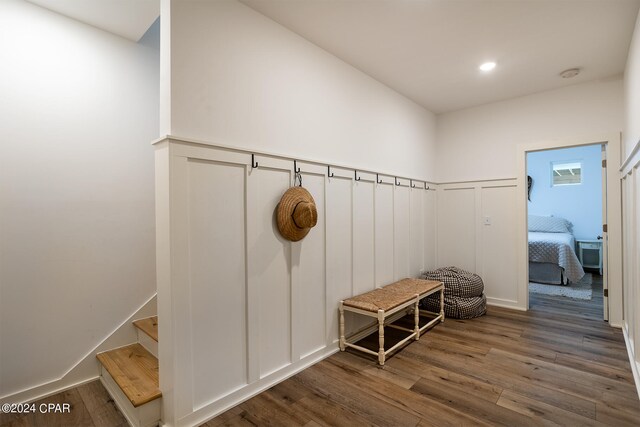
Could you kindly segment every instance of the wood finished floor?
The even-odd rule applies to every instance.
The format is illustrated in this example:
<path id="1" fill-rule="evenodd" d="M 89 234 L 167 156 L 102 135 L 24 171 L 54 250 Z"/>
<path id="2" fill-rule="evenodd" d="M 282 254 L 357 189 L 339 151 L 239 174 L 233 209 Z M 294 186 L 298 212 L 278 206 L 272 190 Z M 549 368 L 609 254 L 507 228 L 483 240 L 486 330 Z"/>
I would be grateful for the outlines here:
<path id="1" fill-rule="evenodd" d="M 350 352 L 339 353 L 323 361 L 209 421 L 203 426 L 343 426 L 366 425 L 395 426 L 504 425 L 512 426 L 545 425 L 581 426 L 585 425 L 640 426 L 640 407 L 621 332 L 602 321 L 601 283 L 595 278 L 593 301 L 583 301 L 531 294 L 531 311 L 522 312 L 490 307 L 487 315 L 473 320 L 447 320 L 389 359 L 384 369 L 378 368 L 373 360 Z M 126 422 L 100 383 L 97 381 L 42 400 L 42 402 L 72 403 L 72 414 L 24 416 L 0 415 L 0 426 L 125 426 Z"/>
<path id="2" fill-rule="evenodd" d="M 594 279 L 594 299 L 587 301 L 531 294 L 531 311 L 523 312 L 490 307 L 486 316 L 470 320 L 448 319 L 389 359 L 383 369 L 378 368 L 372 359 L 350 352 L 338 353 L 209 421 L 205 427 L 266 425 L 289 426 L 345 426 L 364 425 L 397 426 L 499 425 L 516 426 L 541 425 L 586 426 L 591 425 L 640 426 L 640 407 L 621 331 L 610 327 L 602 319 L 601 281 Z"/>
<path id="3" fill-rule="evenodd" d="M 127 422 L 99 380 L 97 380 L 35 402 L 37 408 L 43 403 L 49 403 L 60 404 L 67 403 L 71 405 L 70 413 L 20 414 L 0 414 L 0 426 L 5 427 L 70 427 L 74 426 L 91 427 L 128 427 Z"/>

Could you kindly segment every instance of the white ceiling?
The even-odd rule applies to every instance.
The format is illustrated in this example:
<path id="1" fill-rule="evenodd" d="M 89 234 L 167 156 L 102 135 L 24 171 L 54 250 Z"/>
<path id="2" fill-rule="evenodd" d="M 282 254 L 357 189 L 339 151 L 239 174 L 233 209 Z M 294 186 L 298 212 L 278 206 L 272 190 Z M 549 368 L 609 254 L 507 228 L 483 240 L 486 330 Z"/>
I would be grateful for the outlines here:
<path id="1" fill-rule="evenodd" d="M 633 28 L 640 4 L 638 0 L 320 0 L 239 0 L 434 112 L 441 113 L 596 79 L 618 75 L 623 72 Z M 582 74 L 572 79 L 562 79 L 557 74 L 571 67 L 582 67 Z M 493 60 L 499 64 L 493 72 L 484 74 L 477 69 L 481 62 Z"/>
<path id="2" fill-rule="evenodd" d="M 639 0 L 298 0 L 239 0 L 434 112 L 440 113 L 556 88 L 567 85 L 618 75 L 623 72 L 630 40 L 640 4 Z M 137 42 L 159 15 L 159 0 L 29 0 L 30 2 Z M 583 73 L 572 79 L 562 79 L 558 75 L 563 69 L 581 67 Z M 478 72 L 478 64 L 492 59 L 499 64 L 491 74 Z"/>
<path id="3" fill-rule="evenodd" d="M 32 3 L 77 20 L 137 42 L 154 22 L 159 15 L 159 6 L 160 0 L 27 0 Z"/>

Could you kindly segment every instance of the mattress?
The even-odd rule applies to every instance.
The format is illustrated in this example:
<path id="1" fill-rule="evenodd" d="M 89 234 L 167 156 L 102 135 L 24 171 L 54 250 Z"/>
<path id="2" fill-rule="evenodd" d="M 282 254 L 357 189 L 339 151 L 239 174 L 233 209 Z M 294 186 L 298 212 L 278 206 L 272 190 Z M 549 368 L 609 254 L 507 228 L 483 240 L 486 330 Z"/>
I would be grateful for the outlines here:
<path id="1" fill-rule="evenodd" d="M 585 274 L 583 269 L 575 253 L 575 241 L 573 235 L 569 233 L 559 233 L 529 232 L 529 261 L 532 262 L 557 264 L 564 269 L 565 277 L 570 281 L 574 283 L 579 281 Z"/>

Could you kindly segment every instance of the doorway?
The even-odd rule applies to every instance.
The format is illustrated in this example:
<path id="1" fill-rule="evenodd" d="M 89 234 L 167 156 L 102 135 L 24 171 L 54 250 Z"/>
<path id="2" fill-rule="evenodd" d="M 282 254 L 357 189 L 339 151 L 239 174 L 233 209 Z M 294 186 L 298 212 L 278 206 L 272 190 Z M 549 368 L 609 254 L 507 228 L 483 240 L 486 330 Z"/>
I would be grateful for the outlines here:
<path id="1" fill-rule="evenodd" d="M 605 146 L 606 168 L 602 170 L 603 176 L 602 183 L 605 188 L 603 195 L 603 221 L 607 226 L 602 232 L 602 269 L 603 291 L 602 314 L 598 317 L 608 321 L 611 327 L 622 327 L 622 233 L 621 210 L 621 193 L 618 176 L 618 169 L 621 145 L 619 133 L 601 137 L 585 137 L 573 139 L 553 140 L 528 144 L 522 144 L 517 147 L 518 185 L 520 189 L 517 196 L 518 224 L 518 233 L 517 237 L 518 245 L 518 279 L 517 283 L 518 295 L 518 300 L 523 302 L 521 306 L 523 310 L 530 310 L 529 291 L 529 256 L 528 233 L 528 215 L 529 205 L 527 189 L 527 154 L 547 150 L 594 145 Z"/>
<path id="2" fill-rule="evenodd" d="M 593 144 L 574 147 L 557 148 L 526 152 L 527 174 L 527 210 L 529 297 L 529 308 L 562 311 L 574 309 L 606 320 L 604 291 L 608 288 L 604 274 L 604 245 L 603 226 L 606 222 L 606 174 L 603 170 L 606 165 L 606 144 Z"/>

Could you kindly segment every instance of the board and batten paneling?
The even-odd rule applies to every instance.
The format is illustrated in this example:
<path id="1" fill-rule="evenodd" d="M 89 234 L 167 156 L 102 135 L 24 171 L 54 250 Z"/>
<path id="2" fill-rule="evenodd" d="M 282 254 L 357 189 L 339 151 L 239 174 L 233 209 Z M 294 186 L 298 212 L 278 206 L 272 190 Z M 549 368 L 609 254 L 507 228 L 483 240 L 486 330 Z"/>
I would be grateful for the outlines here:
<path id="1" fill-rule="evenodd" d="M 629 323 L 633 325 L 633 339 L 632 346 L 634 352 L 636 363 L 640 363 L 640 313 L 637 312 L 640 305 L 640 224 L 638 224 L 638 217 L 640 214 L 640 175 L 638 172 L 638 163 L 634 168 L 631 176 L 629 176 L 634 178 L 628 183 L 632 185 L 633 200 L 632 198 L 633 208 L 630 214 L 632 220 L 631 235 L 633 240 L 631 254 L 630 265 L 631 275 L 629 283 L 629 299 L 631 302 L 631 307 L 629 307 Z"/>
<path id="2" fill-rule="evenodd" d="M 518 276 L 517 264 L 517 241 L 513 238 L 518 232 L 516 187 L 515 183 L 511 186 L 495 186 L 481 187 L 480 191 L 481 211 L 481 223 L 479 227 L 481 231 L 480 248 L 479 273 L 485 282 L 485 292 L 494 304 L 497 300 L 508 305 L 518 300 L 518 289 L 516 285 Z M 486 218 L 488 223 L 484 223 Z"/>
<path id="3" fill-rule="evenodd" d="M 188 246 L 190 255 L 189 284 L 191 309 L 189 315 L 193 330 L 192 335 L 199 338 L 192 341 L 193 371 L 194 405 L 199 406 L 247 383 L 247 363 L 236 363 L 247 358 L 245 262 L 245 227 L 244 218 L 236 214 L 245 210 L 244 190 L 245 167 L 203 160 L 189 160 L 186 188 L 188 195 Z M 220 346 L 219 333 L 227 337 L 224 347 Z M 223 204 L 220 198 L 221 193 L 225 195 Z"/>
<path id="4" fill-rule="evenodd" d="M 293 295 L 297 296 L 293 309 L 295 321 L 292 325 L 294 329 L 294 359 L 304 358 L 325 347 L 327 340 L 327 318 L 331 314 L 327 312 L 325 247 L 326 228 L 325 223 L 325 176 L 321 173 L 303 173 L 304 186 L 310 192 L 316 204 L 318 215 L 318 220 L 315 229 L 305 237 L 304 241 L 292 243 L 292 267 L 295 286 Z"/>
<path id="5" fill-rule="evenodd" d="M 437 192 L 434 190 L 428 190 L 423 195 L 423 225 L 424 238 L 423 257 L 423 270 L 431 270 L 437 268 L 437 259 L 436 255 L 437 249 L 437 236 L 436 232 L 437 226 L 437 206 L 436 202 L 437 198 Z"/>
<path id="6" fill-rule="evenodd" d="M 620 169 L 620 185 L 622 200 L 622 213 L 623 287 L 623 304 L 622 327 L 626 342 L 630 361 L 637 389 L 640 397 L 640 314 L 637 309 L 640 305 L 640 263 L 638 259 L 640 255 L 640 155 L 640 140 Z"/>
<path id="7" fill-rule="evenodd" d="M 424 268 L 425 227 L 424 221 L 425 213 L 425 206 L 424 201 L 427 192 L 420 188 L 410 188 L 410 198 L 409 219 L 410 223 L 409 266 L 409 276 L 418 277 Z"/>
<path id="8" fill-rule="evenodd" d="M 394 230 L 393 226 L 394 220 L 394 196 L 394 185 L 383 181 L 383 184 L 377 184 L 375 196 L 375 233 L 374 237 L 375 241 L 375 286 L 379 287 L 392 282 L 394 278 Z"/>
<path id="9" fill-rule="evenodd" d="M 375 190 L 375 183 L 368 181 L 359 181 L 354 183 L 353 188 L 353 269 L 353 294 L 359 294 L 375 289 L 375 253 L 374 240 L 375 232 L 374 228 L 375 222 L 374 196 Z"/>
<path id="10" fill-rule="evenodd" d="M 438 206 L 438 266 L 457 266 L 463 269 L 474 272 L 476 271 L 476 225 L 477 221 L 475 188 L 471 187 L 461 188 L 449 188 L 445 186 L 439 191 Z"/>
<path id="11" fill-rule="evenodd" d="M 259 350 L 259 377 L 261 378 L 291 363 L 291 280 L 290 255 L 291 245 L 277 232 L 276 207 L 283 193 L 289 186 L 291 178 L 289 170 L 276 169 L 267 164 L 266 167 L 251 170 L 247 184 L 248 210 L 252 215 L 247 215 L 248 231 L 248 253 L 249 289 L 256 292 L 259 297 L 259 315 L 257 324 L 250 327 L 258 328 Z M 245 212 L 235 212 L 236 216 L 245 217 Z"/>
<path id="12" fill-rule="evenodd" d="M 402 278 L 410 276 L 411 243 L 410 234 L 410 189 L 406 187 L 396 186 L 394 193 L 394 201 L 393 205 L 394 209 L 394 269 L 394 279 L 399 280 Z"/>
<path id="13" fill-rule="evenodd" d="M 438 266 L 456 266 L 480 275 L 483 280 L 488 303 L 506 307 L 524 309 L 523 302 L 518 293 L 517 241 L 513 237 L 518 232 L 517 215 L 517 195 L 518 187 L 515 179 L 511 179 L 494 181 L 477 181 L 461 183 L 441 184 L 438 190 L 437 211 L 438 232 L 437 237 L 438 254 L 437 259 Z M 432 210 L 427 208 L 424 212 L 428 215 Z"/>
<path id="14" fill-rule="evenodd" d="M 338 306 L 340 300 L 387 284 L 399 278 L 418 275 L 421 270 L 436 264 L 435 191 L 411 187 L 408 179 L 395 186 L 394 177 L 382 177 L 383 183 L 376 182 L 375 173 L 357 173 L 347 168 L 332 168 L 333 177 L 328 177 L 326 167 L 312 162 L 297 161 L 304 185 L 314 197 L 318 212 L 318 223 L 301 242 L 288 242 L 277 231 L 276 212 L 281 195 L 294 183 L 293 159 L 270 155 L 256 155 L 259 167 L 251 167 L 251 153 L 226 147 L 171 138 L 157 143 L 158 257 L 158 302 L 160 322 L 160 375 L 166 415 L 176 425 L 198 424 L 338 350 Z M 355 316 L 348 319 L 349 332 L 355 333 L 370 325 L 371 320 Z"/>
<path id="15" fill-rule="evenodd" d="M 327 269 L 327 320 L 328 343 L 335 343 L 338 339 L 338 318 L 336 314 L 338 309 L 339 301 L 353 295 L 352 270 L 353 263 L 352 258 L 352 185 L 351 178 L 339 176 L 334 172 L 336 176 L 328 180 L 326 198 L 326 221 Z M 349 318 L 347 324 L 351 329 L 354 325 L 353 319 Z M 348 329 L 347 333 L 354 331 Z"/>

